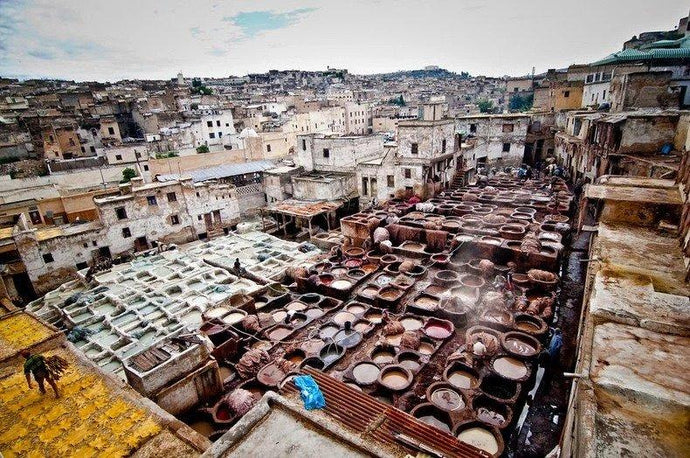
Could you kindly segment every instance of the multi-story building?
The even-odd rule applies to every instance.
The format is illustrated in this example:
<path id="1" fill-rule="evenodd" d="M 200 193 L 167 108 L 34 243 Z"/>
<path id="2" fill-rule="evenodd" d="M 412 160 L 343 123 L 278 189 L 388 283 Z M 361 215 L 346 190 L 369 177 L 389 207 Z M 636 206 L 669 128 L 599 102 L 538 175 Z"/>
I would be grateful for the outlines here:
<path id="1" fill-rule="evenodd" d="M 456 118 L 455 123 L 456 132 L 467 138 L 474 139 L 473 147 L 464 151 L 463 155 L 466 166 L 473 167 L 485 165 L 498 167 L 513 166 L 518 165 L 523 161 L 528 127 L 530 123 L 530 116 L 522 114 L 510 114 L 500 115 L 489 115 L 463 116 Z"/>

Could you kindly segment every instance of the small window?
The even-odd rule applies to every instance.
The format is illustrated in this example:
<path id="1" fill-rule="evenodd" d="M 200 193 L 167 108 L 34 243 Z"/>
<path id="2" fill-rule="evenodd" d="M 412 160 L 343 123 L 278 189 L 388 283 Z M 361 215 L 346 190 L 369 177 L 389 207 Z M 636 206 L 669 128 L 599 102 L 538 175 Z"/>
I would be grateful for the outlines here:
<path id="1" fill-rule="evenodd" d="M 143 170 L 145 171 L 149 171 L 149 166 L 145 164 L 143 166 Z"/>
<path id="2" fill-rule="evenodd" d="M 216 126 L 219 127 L 221 126 L 221 124 L 220 120 L 217 120 L 216 122 Z"/>
<path id="3" fill-rule="evenodd" d="M 200 193 L 198 192 L 196 192 L 196 197 L 200 197 Z"/>
<path id="4" fill-rule="evenodd" d="M 473 123 L 471 124 L 470 125 L 470 132 L 472 133 L 476 133 L 477 129 L 477 125 Z"/>
<path id="5" fill-rule="evenodd" d="M 115 156 L 115 159 L 119 161 L 123 160 L 122 159 L 122 156 L 118 154 L 118 155 Z"/>
<path id="6" fill-rule="evenodd" d="M 306 140 L 304 139 L 302 139 L 302 147 L 303 151 L 306 151 L 307 147 L 306 144 Z"/>
<path id="7" fill-rule="evenodd" d="M 180 224 L 180 221 L 178 215 L 172 215 L 171 218 L 171 223 L 172 225 L 176 225 Z"/>
<path id="8" fill-rule="evenodd" d="M 448 140 L 444 139 L 442 141 L 442 154 L 446 152 L 447 141 Z"/>
<path id="9" fill-rule="evenodd" d="M 202 215 L 198 215 L 197 217 L 198 221 L 201 221 L 202 219 Z"/>
<path id="10" fill-rule="evenodd" d="M 82 270 L 88 268 L 88 266 L 87 262 L 80 262 L 76 264 L 76 269 L 78 270 Z"/>
<path id="11" fill-rule="evenodd" d="M 88 244 L 89 243 L 85 242 L 82 244 L 84 248 L 88 248 Z"/>
<path id="12" fill-rule="evenodd" d="M 362 177 L 362 194 L 363 196 L 367 196 L 368 194 L 368 178 L 366 177 Z"/>
<path id="13" fill-rule="evenodd" d="M 127 227 L 126 227 L 122 229 L 122 234 L 123 238 L 127 238 L 131 237 L 131 232 L 129 228 Z"/>
<path id="14" fill-rule="evenodd" d="M 228 127 L 229 127 L 229 123 L 225 123 L 225 126 Z"/>
<path id="15" fill-rule="evenodd" d="M 404 176 L 407 180 L 408 179 L 412 178 L 412 170 L 408 168 L 405 168 L 404 171 Z"/>
<path id="16" fill-rule="evenodd" d="M 387 186 L 390 188 L 394 188 L 395 186 L 395 182 L 394 175 L 388 175 L 387 178 Z"/>
<path id="17" fill-rule="evenodd" d="M 168 195 L 167 196 L 168 202 L 175 202 L 177 201 L 176 194 L 175 192 L 170 192 L 166 194 Z"/>
<path id="18" fill-rule="evenodd" d="M 141 158 L 141 153 L 135 151 L 135 157 L 137 158 Z"/>
<path id="19" fill-rule="evenodd" d="M 502 151 L 505 152 L 509 152 L 510 150 L 511 144 L 509 143 L 503 143 Z"/>
<path id="20" fill-rule="evenodd" d="M 92 243 L 93 246 L 97 246 L 98 244 L 99 243 L 95 240 L 93 240 Z"/>
<path id="21" fill-rule="evenodd" d="M 49 135 L 49 140 L 51 143 L 54 142 L 54 139 L 53 135 Z"/>
<path id="22" fill-rule="evenodd" d="M 115 209 L 116 215 L 118 220 L 122 220 L 127 218 L 127 216 L 126 209 L 123 207 L 119 207 Z"/>
<path id="23" fill-rule="evenodd" d="M 50 263 L 54 262 L 54 259 L 52 253 L 47 253 L 42 256 L 45 263 Z"/>
<path id="24" fill-rule="evenodd" d="M 85 153 L 86 151 L 85 147 L 83 145 L 81 148 L 82 153 Z"/>
<path id="25" fill-rule="evenodd" d="M 418 144 L 416 143 L 412 143 L 411 146 L 411 154 L 418 154 Z"/>
<path id="26" fill-rule="evenodd" d="M 213 122 L 211 121 L 207 121 L 207 127 L 213 127 Z"/>
<path id="27" fill-rule="evenodd" d="M 503 124 L 502 129 L 503 132 L 513 132 L 514 130 L 514 125 L 512 124 Z"/>
<path id="28" fill-rule="evenodd" d="M 157 200 L 155 196 L 147 196 L 147 201 L 148 205 L 153 206 L 157 205 Z"/>
<path id="29" fill-rule="evenodd" d="M 90 146 L 90 150 L 93 154 L 94 152 L 95 154 L 96 150 L 95 146 Z"/>
<path id="30" fill-rule="evenodd" d="M 570 91 L 564 91 L 563 95 L 564 95 L 565 98 L 568 98 L 570 94 Z"/>
<path id="31" fill-rule="evenodd" d="M 209 132 L 209 137 L 210 139 L 214 139 L 215 137 L 215 133 L 211 132 L 210 134 Z"/>
<path id="32" fill-rule="evenodd" d="M 271 152 L 271 145 L 269 144 L 267 145 L 266 146 L 267 152 Z"/>
<path id="33" fill-rule="evenodd" d="M 114 128 L 112 127 L 108 127 L 108 131 L 109 135 L 114 135 L 115 133 Z"/>
<path id="34" fill-rule="evenodd" d="M 330 153 L 328 148 L 324 148 L 323 151 L 323 156 L 324 158 L 328 158 L 330 157 Z"/>
<path id="35" fill-rule="evenodd" d="M 218 138 L 221 138 L 222 136 L 222 132 L 218 132 Z"/>

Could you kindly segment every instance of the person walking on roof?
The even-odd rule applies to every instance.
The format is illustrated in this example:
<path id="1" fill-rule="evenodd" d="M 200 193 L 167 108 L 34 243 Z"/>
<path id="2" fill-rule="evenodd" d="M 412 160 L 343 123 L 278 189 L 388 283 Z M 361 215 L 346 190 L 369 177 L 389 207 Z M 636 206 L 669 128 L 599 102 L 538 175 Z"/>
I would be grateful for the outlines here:
<path id="1" fill-rule="evenodd" d="M 24 371 L 27 382 L 28 388 L 32 390 L 31 376 L 32 374 L 38 385 L 41 395 L 46 393 L 44 381 L 47 381 L 54 391 L 56 399 L 60 397 L 55 381 L 60 375 L 55 376 L 51 371 L 49 366 L 50 362 L 43 356 L 38 354 L 34 355 L 27 350 L 22 350 L 21 354 L 26 360 L 24 364 Z"/>

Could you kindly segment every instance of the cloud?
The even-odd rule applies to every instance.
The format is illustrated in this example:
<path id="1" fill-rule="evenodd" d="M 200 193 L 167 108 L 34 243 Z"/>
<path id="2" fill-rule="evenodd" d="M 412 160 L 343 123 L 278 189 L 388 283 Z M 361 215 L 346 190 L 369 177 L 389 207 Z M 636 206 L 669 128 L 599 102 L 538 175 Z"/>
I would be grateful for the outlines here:
<path id="1" fill-rule="evenodd" d="M 28 55 L 34 57 L 38 59 L 48 60 L 52 60 L 55 59 L 55 55 L 47 50 L 42 50 L 38 49 L 40 50 L 32 50 L 27 52 Z"/>
<path id="2" fill-rule="evenodd" d="M 230 17 L 224 17 L 223 20 L 232 23 L 240 28 L 247 37 L 251 38 L 265 31 L 282 29 L 290 26 L 298 22 L 301 17 L 316 10 L 316 8 L 302 8 L 280 13 L 275 13 L 271 11 L 261 11 L 241 12 L 234 16 Z"/>

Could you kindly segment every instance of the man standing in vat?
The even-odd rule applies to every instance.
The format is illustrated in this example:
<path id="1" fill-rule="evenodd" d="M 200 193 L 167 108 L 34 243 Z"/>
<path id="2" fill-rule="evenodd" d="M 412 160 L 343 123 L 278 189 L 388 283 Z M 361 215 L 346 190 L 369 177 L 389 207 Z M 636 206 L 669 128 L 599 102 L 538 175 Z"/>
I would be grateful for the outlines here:
<path id="1" fill-rule="evenodd" d="M 28 388 L 32 390 L 31 376 L 32 374 L 38 385 L 41 395 L 46 393 L 43 381 L 47 381 L 54 391 L 56 399 L 60 397 L 57 387 L 56 381 L 67 366 L 66 361 L 54 355 L 48 359 L 39 354 L 33 355 L 27 350 L 22 350 L 20 353 L 26 360 L 24 364 L 24 371 L 27 382 Z"/>

